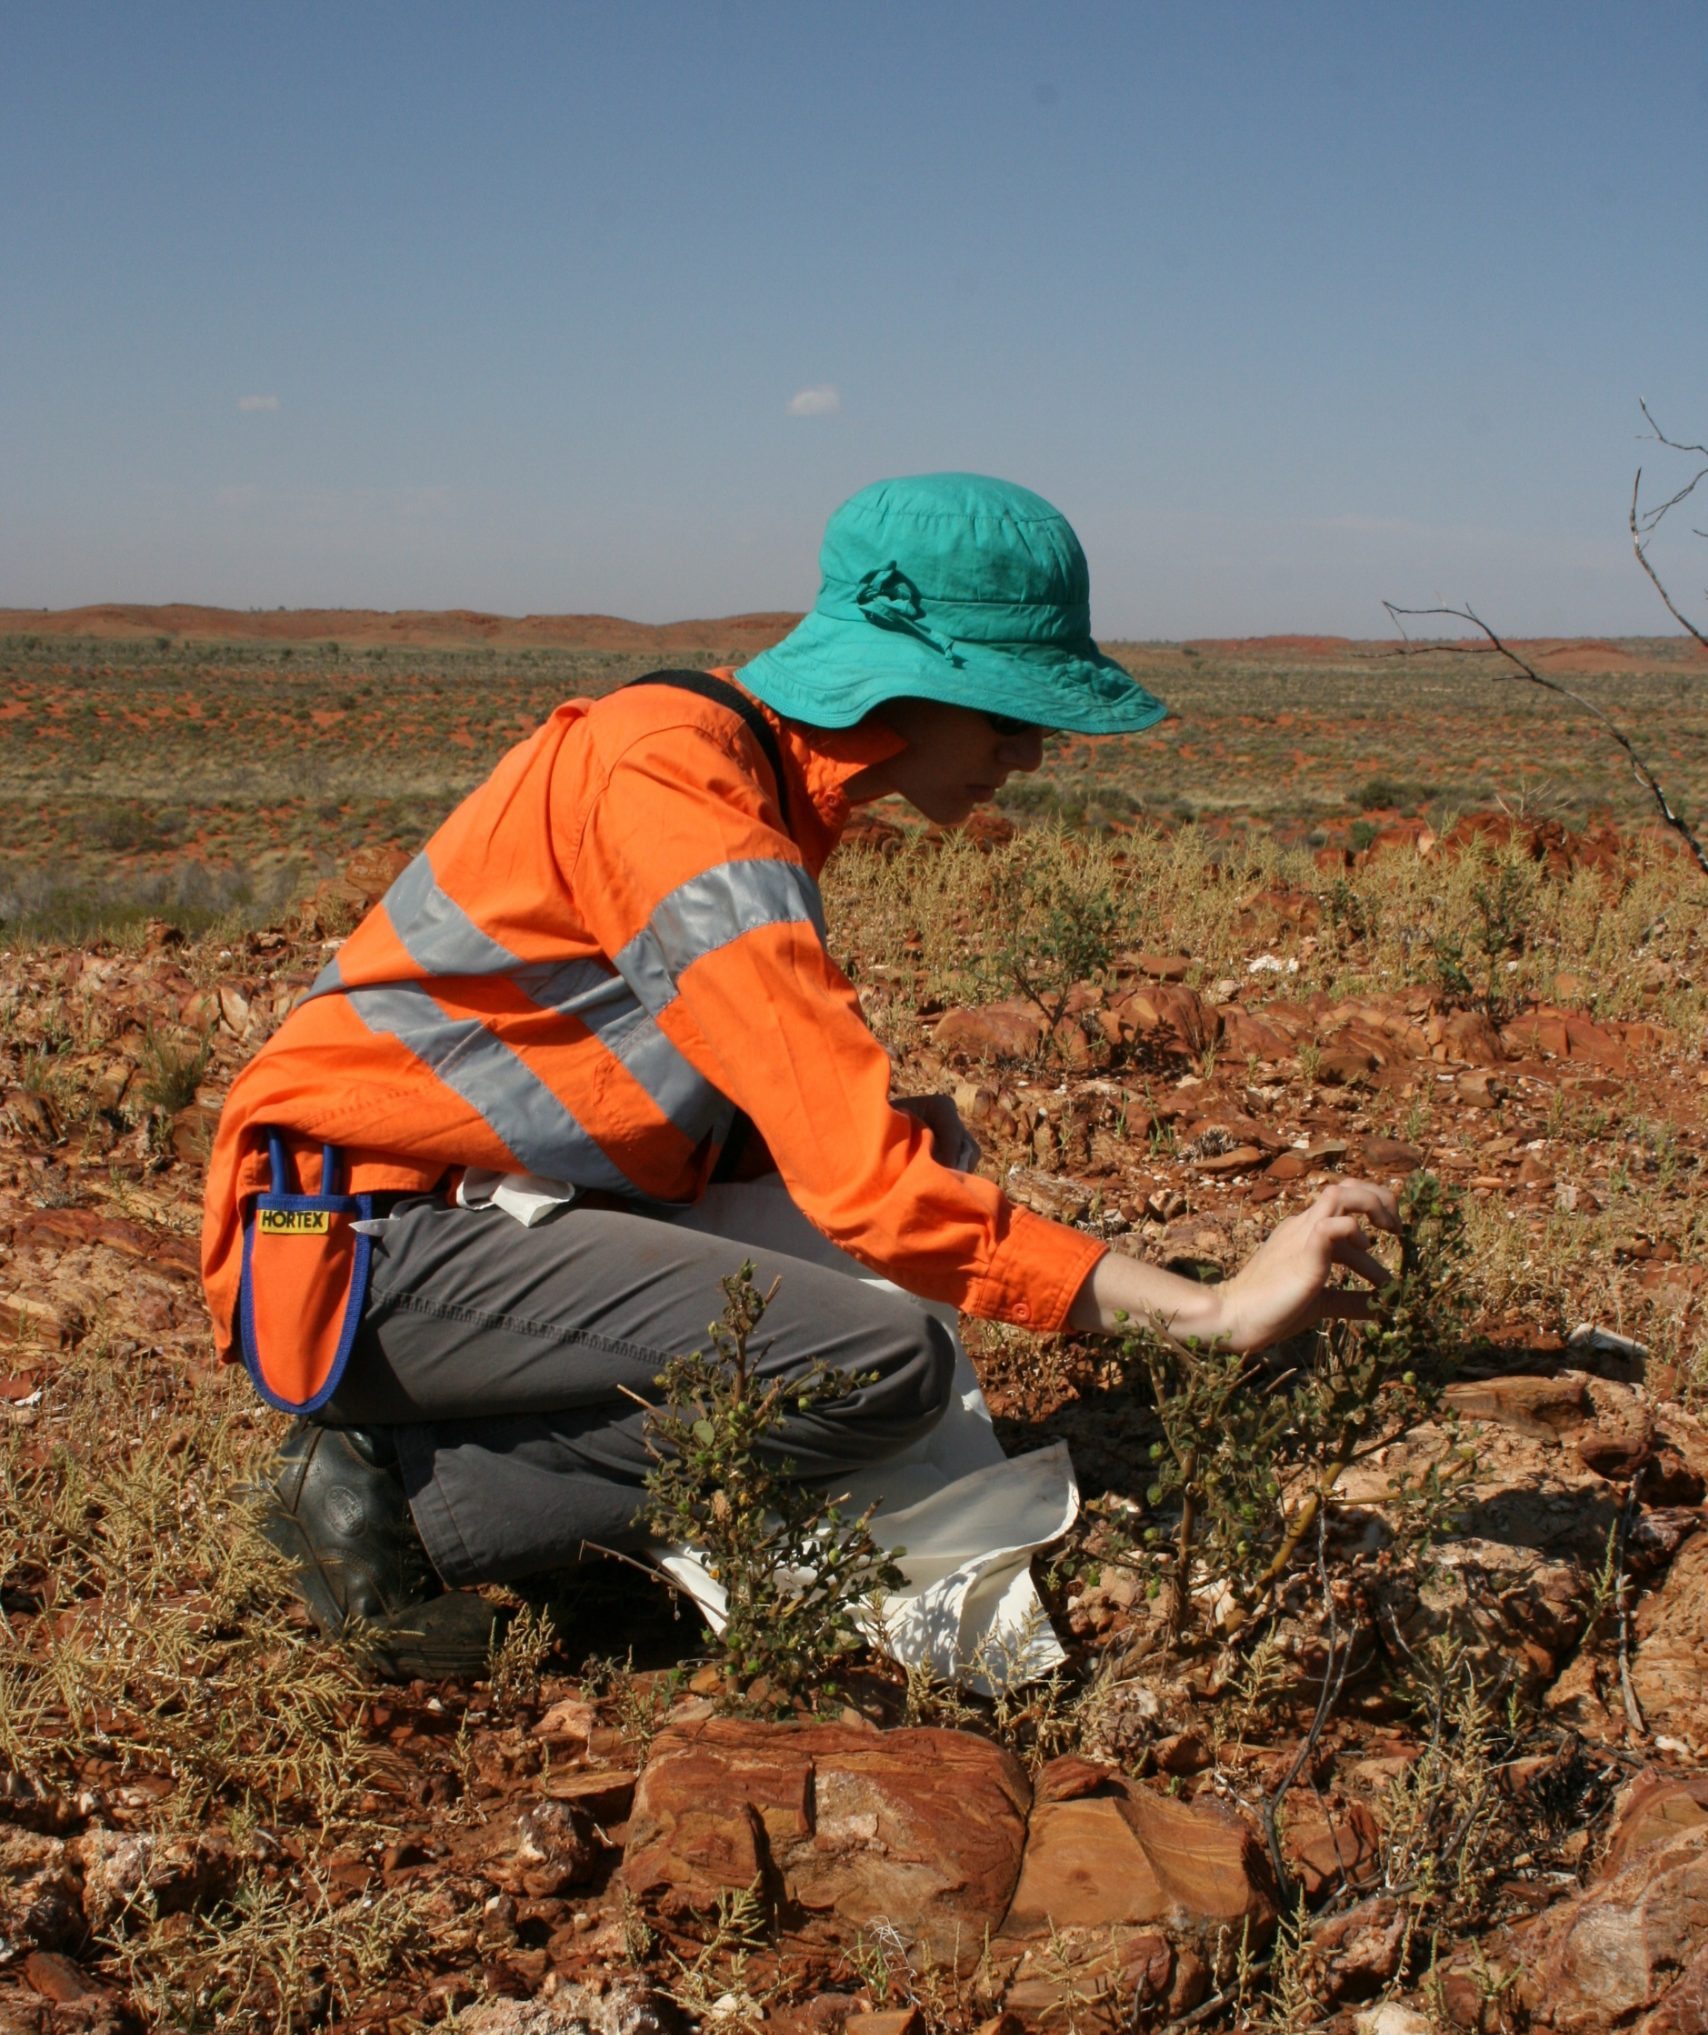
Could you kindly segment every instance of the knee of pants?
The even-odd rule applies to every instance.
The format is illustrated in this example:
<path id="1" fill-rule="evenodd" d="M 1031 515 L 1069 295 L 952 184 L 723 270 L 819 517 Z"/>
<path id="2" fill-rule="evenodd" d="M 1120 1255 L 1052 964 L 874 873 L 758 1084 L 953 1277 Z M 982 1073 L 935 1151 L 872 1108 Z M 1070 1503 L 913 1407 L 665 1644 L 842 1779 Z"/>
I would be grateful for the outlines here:
<path id="1" fill-rule="evenodd" d="M 859 1423 L 887 1433 L 898 1442 L 914 1439 L 934 1426 L 948 1407 L 952 1394 L 957 1349 L 951 1332 L 932 1314 L 911 1309 L 907 1335 L 897 1336 L 896 1347 L 878 1368 L 875 1382 L 854 1394 Z"/>

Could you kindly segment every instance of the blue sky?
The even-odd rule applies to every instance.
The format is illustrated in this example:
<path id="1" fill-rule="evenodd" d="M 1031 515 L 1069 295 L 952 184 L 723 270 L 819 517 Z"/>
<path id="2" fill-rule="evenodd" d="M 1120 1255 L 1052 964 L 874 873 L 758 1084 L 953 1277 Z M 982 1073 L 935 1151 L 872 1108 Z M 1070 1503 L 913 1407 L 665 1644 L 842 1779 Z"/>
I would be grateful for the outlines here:
<path id="1" fill-rule="evenodd" d="M 58 606 L 101 600 L 609 612 L 655 620 L 808 604 L 827 511 L 879 475 L 955 466 L 1007 475 L 1055 499 L 1086 542 L 1099 633 L 1150 638 L 1292 630 L 1385 633 L 1380 601 L 1466 600 L 1512 631 L 1662 633 L 1671 626 L 1631 560 L 1623 521 L 1635 464 L 1681 480 L 1640 438 L 1639 395 L 1674 437 L 1708 440 L 1708 22 L 1699 1 L 1221 4 L 1221 0 L 916 0 L 848 6 L 741 0 L 292 1 L 291 5 L 57 1 L 7 10 L 0 121 L 0 604 Z M 1655 556 L 1695 602 L 1708 549 L 1682 528 Z"/>

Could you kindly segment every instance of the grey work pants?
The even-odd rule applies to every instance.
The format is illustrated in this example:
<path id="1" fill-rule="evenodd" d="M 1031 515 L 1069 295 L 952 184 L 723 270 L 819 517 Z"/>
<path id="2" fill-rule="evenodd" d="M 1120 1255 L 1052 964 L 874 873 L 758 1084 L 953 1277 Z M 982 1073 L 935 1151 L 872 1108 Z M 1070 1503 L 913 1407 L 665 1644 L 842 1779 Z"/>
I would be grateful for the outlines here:
<path id="1" fill-rule="evenodd" d="M 646 1539 L 635 1519 L 649 1467 L 642 1412 L 623 1388 L 655 1400 L 655 1378 L 669 1356 L 704 1347 L 725 1303 L 719 1280 L 751 1258 L 760 1291 L 780 1282 L 756 1339 L 765 1376 L 797 1373 L 818 1357 L 849 1375 L 871 1375 L 845 1397 L 790 1414 L 774 1445 L 804 1480 L 826 1479 L 891 1456 L 933 1427 L 950 1399 L 955 1343 L 943 1324 L 906 1295 L 780 1251 L 625 1212 L 573 1206 L 530 1228 L 497 1209 L 470 1210 L 424 1201 L 406 1204 L 375 1237 L 368 1302 L 344 1380 L 318 1416 L 325 1422 L 387 1428 L 396 1442 L 413 1516 L 434 1566 L 449 1585 L 512 1580 L 573 1563 L 584 1541 L 631 1549 Z"/>

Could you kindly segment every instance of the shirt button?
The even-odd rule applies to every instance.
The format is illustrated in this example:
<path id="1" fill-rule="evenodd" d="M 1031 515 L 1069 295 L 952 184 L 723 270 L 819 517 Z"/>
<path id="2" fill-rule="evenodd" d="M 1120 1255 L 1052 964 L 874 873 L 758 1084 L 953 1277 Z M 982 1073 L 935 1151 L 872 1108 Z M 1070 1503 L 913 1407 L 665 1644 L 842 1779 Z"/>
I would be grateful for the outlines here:
<path id="1" fill-rule="evenodd" d="M 1016 1304 L 1012 1312 L 1012 1319 L 1019 1323 L 1028 1322 L 1032 1317 L 1032 1311 L 1029 1304 L 1023 1301 Z"/>

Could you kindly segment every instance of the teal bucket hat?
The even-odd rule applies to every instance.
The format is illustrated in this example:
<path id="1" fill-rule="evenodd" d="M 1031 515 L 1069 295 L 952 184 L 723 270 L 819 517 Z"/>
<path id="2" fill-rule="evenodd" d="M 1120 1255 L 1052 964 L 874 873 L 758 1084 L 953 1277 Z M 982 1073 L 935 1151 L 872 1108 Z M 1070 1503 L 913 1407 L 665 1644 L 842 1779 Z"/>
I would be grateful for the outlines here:
<path id="1" fill-rule="evenodd" d="M 786 717 L 829 729 L 851 726 L 884 700 L 905 696 L 929 698 L 1046 727 L 1096 734 L 1141 730 L 1161 720 L 1169 710 L 1098 649 L 1090 634 L 1088 569 L 1081 546 L 1066 518 L 1043 498 L 1015 484 L 975 474 L 939 473 L 880 481 L 857 493 L 832 514 L 821 550 L 822 585 L 813 609 L 787 637 L 740 670 L 740 680 L 756 697 Z"/>

